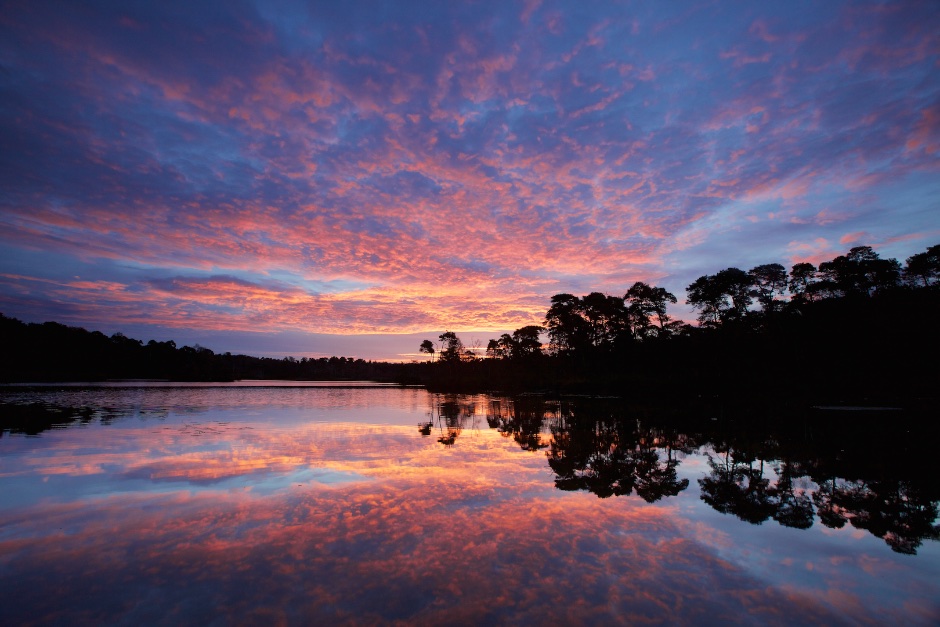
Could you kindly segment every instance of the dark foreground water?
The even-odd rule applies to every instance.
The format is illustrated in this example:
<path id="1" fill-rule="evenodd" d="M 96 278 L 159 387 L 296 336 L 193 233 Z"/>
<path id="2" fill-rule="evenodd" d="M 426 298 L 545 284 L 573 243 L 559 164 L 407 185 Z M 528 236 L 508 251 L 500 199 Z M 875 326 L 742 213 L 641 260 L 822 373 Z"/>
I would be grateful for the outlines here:
<path id="1" fill-rule="evenodd" d="M 761 624 L 940 624 L 940 557 L 937 474 L 901 413 L 813 410 L 787 419 L 732 419 L 719 411 L 674 415 L 603 399 L 549 401 L 536 397 L 440 396 L 419 389 L 308 387 L 151 387 L 0 388 L 0 624 L 476 624 L 746 623 Z"/>

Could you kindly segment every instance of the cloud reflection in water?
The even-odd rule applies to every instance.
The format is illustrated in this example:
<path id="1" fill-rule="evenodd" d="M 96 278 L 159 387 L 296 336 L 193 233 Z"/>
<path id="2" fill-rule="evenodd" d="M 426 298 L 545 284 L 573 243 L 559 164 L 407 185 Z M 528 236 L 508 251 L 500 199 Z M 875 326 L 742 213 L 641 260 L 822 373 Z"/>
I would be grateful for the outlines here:
<path id="1" fill-rule="evenodd" d="M 845 537 L 849 529 L 812 534 L 801 530 L 750 526 L 707 508 L 698 498 L 696 482 L 679 495 L 649 504 L 636 497 L 599 498 L 588 492 L 557 491 L 542 447 L 521 450 L 519 442 L 476 418 L 488 410 L 482 400 L 466 417 L 452 446 L 418 433 L 422 407 L 399 424 L 288 421 L 248 418 L 230 409 L 204 409 L 198 416 L 169 414 L 164 422 L 120 420 L 110 425 L 47 432 L 39 438 L 3 438 L 1 471 L 4 486 L 36 488 L 32 497 L 0 509 L 0 580 L 11 602 L 0 608 L 0 622 L 225 623 L 520 623 L 757 622 L 761 623 L 931 621 L 938 616 L 929 565 L 911 575 L 885 548 L 880 554 L 850 553 L 843 544 L 828 544 L 827 533 Z"/>

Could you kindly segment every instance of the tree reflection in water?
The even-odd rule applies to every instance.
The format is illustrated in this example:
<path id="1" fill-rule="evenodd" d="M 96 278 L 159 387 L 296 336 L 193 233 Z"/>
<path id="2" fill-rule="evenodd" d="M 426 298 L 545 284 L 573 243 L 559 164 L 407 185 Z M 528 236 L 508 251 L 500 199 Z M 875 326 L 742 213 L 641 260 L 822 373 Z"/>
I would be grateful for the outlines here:
<path id="1" fill-rule="evenodd" d="M 428 420 L 418 424 L 418 428 L 423 437 L 432 435 L 436 423 L 438 430 L 438 436 L 437 441 L 445 446 L 453 446 L 464 428 L 477 428 L 477 406 L 474 398 L 455 395 L 444 395 L 434 401 L 432 406 L 428 412 Z"/>
<path id="2" fill-rule="evenodd" d="M 819 416 L 807 424 L 778 424 L 776 432 L 752 429 L 756 419 L 739 429 L 702 420 L 673 420 L 677 426 L 647 426 L 652 420 L 640 417 L 621 401 L 596 399 L 551 402 L 539 397 L 490 400 L 487 424 L 528 451 L 544 450 L 558 489 L 569 491 L 585 490 L 604 498 L 635 494 L 649 503 L 680 494 L 689 487 L 689 479 L 677 476 L 682 457 L 692 454 L 705 455 L 710 472 L 697 480 L 701 500 L 717 511 L 756 525 L 772 520 L 788 528 L 811 529 L 816 519 L 831 529 L 850 525 L 883 539 L 895 552 L 914 554 L 925 539 L 940 539 L 937 487 L 918 466 L 892 464 L 889 473 L 876 453 L 880 435 L 861 429 L 846 431 L 843 425 L 827 423 Z M 923 455 L 911 454 L 915 462 Z"/>
<path id="3" fill-rule="evenodd" d="M 940 495 L 929 465 L 928 444 L 923 440 L 910 442 L 910 450 L 898 450 L 893 458 L 885 458 L 883 445 L 898 416 L 891 421 L 876 415 L 869 417 L 867 424 L 844 424 L 831 417 L 817 415 L 801 424 L 789 425 L 790 431 L 783 436 L 743 431 L 733 435 L 733 443 L 712 444 L 712 452 L 706 451 L 711 472 L 699 480 L 702 500 L 720 512 L 734 515 L 747 522 L 759 524 L 771 518 L 783 526 L 801 529 L 811 528 L 817 516 L 821 525 L 838 530 L 848 524 L 882 539 L 897 553 L 914 554 L 926 539 L 940 539 L 940 525 L 936 524 Z M 764 462 L 774 462 L 774 477 L 764 477 Z"/>
<path id="4" fill-rule="evenodd" d="M 831 479 L 823 483 L 812 499 L 820 514 L 820 521 L 828 527 L 841 528 L 848 521 L 853 527 L 867 531 L 883 539 L 896 552 L 913 555 L 925 539 L 940 539 L 940 526 L 935 524 L 938 514 L 938 504 L 923 493 L 922 489 L 908 481 L 898 480 L 878 480 L 872 481 Z"/>
<path id="5" fill-rule="evenodd" d="M 548 444 L 543 439 L 543 427 L 547 413 L 551 413 L 551 408 L 542 397 L 531 396 L 529 397 L 518 397 L 511 402 L 505 403 L 500 399 L 491 399 L 487 421 L 489 427 L 497 430 L 501 435 L 512 438 L 525 451 L 535 451 L 546 448 Z"/>
<path id="6" fill-rule="evenodd" d="M 739 450 L 736 455 L 730 450 L 725 450 L 722 455 L 707 454 L 711 474 L 698 480 L 701 490 L 701 499 L 721 513 L 732 514 L 745 521 L 754 524 L 761 524 L 775 514 L 774 497 L 774 489 L 770 487 L 770 480 L 764 477 L 764 463 L 761 459 L 759 466 L 755 468 L 753 458 L 743 456 Z"/>
<path id="7" fill-rule="evenodd" d="M 670 434 L 669 438 L 664 431 L 657 434 L 650 430 L 647 436 L 638 438 L 639 452 L 636 473 L 635 492 L 647 502 L 651 503 L 668 496 L 675 496 L 688 487 L 689 479 L 678 479 L 676 469 L 679 464 L 679 460 L 674 458 L 675 444 L 679 439 L 678 434 Z M 660 449 L 664 450 L 666 455 L 665 460 L 661 458 Z"/>
<path id="8" fill-rule="evenodd" d="M 684 441 L 684 436 L 660 430 L 644 429 L 636 420 L 632 423 L 613 406 L 588 406 L 586 400 L 579 403 L 546 401 L 541 397 L 522 397 L 510 400 L 492 400 L 486 422 L 505 437 L 511 437 L 525 451 L 547 450 L 548 464 L 556 475 L 555 484 L 559 489 L 570 491 L 585 490 L 604 498 L 635 493 L 651 503 L 667 496 L 674 496 L 688 487 L 688 479 L 678 479 L 676 471 L 680 461 L 674 457 L 677 443 Z"/>
<path id="9" fill-rule="evenodd" d="M 813 504 L 807 490 L 797 487 L 798 481 L 803 475 L 799 465 L 789 460 L 783 460 L 777 470 L 778 479 L 775 488 L 774 495 L 776 499 L 776 506 L 772 517 L 782 525 L 793 528 L 802 529 L 809 529 L 813 524 L 814 519 Z"/>
<path id="10" fill-rule="evenodd" d="M 523 451 L 544 453 L 558 489 L 590 491 L 602 498 L 635 494 L 650 504 L 689 489 L 689 479 L 678 477 L 681 460 L 690 455 L 705 456 L 709 472 L 697 480 L 701 500 L 717 511 L 756 525 L 771 520 L 793 529 L 808 529 L 818 522 L 834 530 L 849 525 L 882 539 L 897 553 L 915 554 L 925 540 L 940 540 L 940 527 L 937 523 L 940 486 L 934 478 L 929 438 L 891 438 L 906 426 L 915 432 L 929 422 L 930 416 L 869 415 L 862 424 L 858 415 L 847 421 L 817 414 L 772 421 L 773 428 L 749 415 L 743 420 L 703 421 L 701 411 L 663 419 L 614 399 L 547 400 L 539 396 L 513 398 L 436 395 L 419 432 L 450 448 L 465 429 L 477 429 L 479 416 L 485 412 L 488 426 L 516 443 Z M 97 408 L 30 403 L 1 403 L 0 432 L 37 435 L 46 430 L 99 423 L 105 425 L 131 418 L 163 418 L 166 411 L 134 407 Z M 887 456 L 884 442 L 898 442 Z"/>
<path id="11" fill-rule="evenodd" d="M 637 463 L 631 446 L 632 433 L 625 423 L 614 419 L 610 416 L 600 416 L 594 419 L 562 410 L 557 418 L 551 425 L 552 441 L 547 455 L 549 465 L 556 475 L 555 485 L 562 490 L 587 490 L 603 498 L 628 495 L 632 492 L 635 480 L 634 475 Z"/>

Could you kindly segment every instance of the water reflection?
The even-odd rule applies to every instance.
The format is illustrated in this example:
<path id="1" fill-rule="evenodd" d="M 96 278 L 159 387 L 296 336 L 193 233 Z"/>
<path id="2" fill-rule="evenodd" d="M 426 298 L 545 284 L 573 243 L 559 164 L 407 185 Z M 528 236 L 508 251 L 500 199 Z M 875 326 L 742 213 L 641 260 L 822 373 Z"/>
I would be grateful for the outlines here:
<path id="1" fill-rule="evenodd" d="M 404 390 L 361 390 L 346 409 L 332 392 L 301 392 L 286 399 L 277 391 L 253 390 L 244 404 L 229 390 L 159 406 L 164 396 L 121 394 L 70 406 L 73 396 L 17 397 L 21 410 L 0 407 L 5 436 L 0 442 L 0 584 L 15 603 L 0 604 L 0 623 L 392 623 L 557 623 L 716 622 L 937 623 L 940 564 L 936 548 L 937 488 L 919 463 L 904 464 L 884 452 L 876 463 L 865 440 L 841 438 L 838 458 L 822 454 L 839 429 L 815 429 L 808 438 L 699 420 L 656 421 L 656 414 L 603 400 L 549 401 L 539 397 L 507 398 L 433 394 Z"/>
<path id="2" fill-rule="evenodd" d="M 597 399 L 549 401 L 537 396 L 491 400 L 486 423 L 527 451 L 545 449 L 556 487 L 568 491 L 586 490 L 602 498 L 635 494 L 649 503 L 677 495 L 689 487 L 689 479 L 677 476 L 681 458 L 695 452 L 705 455 L 709 472 L 697 479 L 701 500 L 716 510 L 757 526 L 771 519 L 786 527 L 809 530 L 817 517 L 824 526 L 837 529 L 848 523 L 882 539 L 895 551 L 913 555 L 925 539 L 939 539 L 937 487 L 928 474 L 896 475 L 912 469 L 891 464 L 896 477 L 886 476 L 884 467 L 872 475 L 871 461 L 865 457 L 880 444 L 882 435 L 876 431 L 867 439 L 864 431 L 832 440 L 825 426 L 801 434 L 743 429 L 729 432 L 728 425 L 701 420 L 694 426 L 650 426 L 620 401 Z"/>
<path id="3" fill-rule="evenodd" d="M 882 434 L 876 433 L 866 440 L 857 435 L 851 440 L 844 439 L 820 445 L 812 440 L 766 440 L 773 443 L 772 457 L 759 454 L 746 445 L 715 444 L 707 455 L 710 472 L 698 480 L 702 499 L 716 510 L 758 525 L 772 518 L 781 525 L 801 529 L 811 528 L 816 518 L 826 527 L 840 529 L 848 523 L 854 528 L 866 531 L 883 540 L 896 552 L 914 555 L 925 540 L 940 539 L 940 525 L 936 524 L 938 513 L 938 490 L 931 470 L 922 471 L 915 458 L 927 452 L 903 451 L 894 459 L 884 459 Z M 904 455 L 914 455 L 915 463 L 904 464 Z"/>
<path id="4" fill-rule="evenodd" d="M 680 434 L 645 428 L 639 422 L 602 409 L 595 412 L 593 407 L 562 403 L 550 420 L 552 439 L 548 454 L 548 463 L 556 475 L 555 485 L 562 490 L 587 490 L 602 498 L 628 495 L 634 492 L 650 504 L 667 496 L 674 496 L 688 487 L 688 479 L 679 479 L 676 470 L 680 460 L 674 458 L 675 446 L 684 441 Z"/>
<path id="5" fill-rule="evenodd" d="M 774 490 L 770 486 L 770 480 L 764 476 L 763 459 L 758 468 L 754 468 L 754 459 L 742 459 L 732 456 L 729 450 L 723 456 L 708 454 L 708 463 L 711 470 L 708 476 L 698 480 L 701 490 L 701 499 L 720 512 L 735 515 L 741 520 L 754 524 L 760 524 L 769 518 L 775 511 L 773 495 Z"/>
<path id="6" fill-rule="evenodd" d="M 821 486 L 821 489 L 812 496 L 824 525 L 833 528 L 842 528 L 847 521 L 855 528 L 862 529 L 884 539 L 892 549 L 900 553 L 915 554 L 925 539 L 940 539 L 940 527 L 936 523 L 939 504 L 911 482 L 902 480 L 847 481 L 836 479 Z"/>
<path id="7" fill-rule="evenodd" d="M 420 433 L 424 436 L 430 436 L 436 427 L 437 441 L 446 446 L 453 446 L 461 433 L 465 428 L 478 429 L 477 408 L 478 402 L 472 397 L 464 397 L 454 394 L 441 395 L 433 402 L 427 413 L 427 420 L 423 421 L 418 425 Z"/>
<path id="8" fill-rule="evenodd" d="M 693 453 L 704 456 L 708 471 L 695 479 L 701 500 L 717 511 L 758 526 L 770 519 L 787 528 L 810 529 L 816 521 L 833 530 L 849 526 L 872 533 L 900 553 L 915 554 L 925 540 L 940 538 L 938 485 L 915 464 L 883 463 L 879 449 L 882 433 L 855 432 L 851 438 L 833 437 L 834 425 L 801 434 L 743 429 L 729 431 L 728 425 L 705 421 L 680 426 L 652 425 L 648 415 L 637 419 L 636 410 L 614 399 L 548 400 L 538 395 L 508 398 L 448 394 L 427 397 L 418 432 L 452 448 L 464 430 L 479 430 L 484 419 L 489 428 L 529 452 L 544 451 L 556 488 L 566 491 L 588 491 L 602 498 L 637 495 L 649 504 L 676 495 L 689 488 L 690 480 L 677 474 L 682 459 Z M 166 427 L 163 446 L 174 455 L 151 460 L 138 458 L 118 476 L 163 481 L 215 482 L 258 472 L 282 473 L 325 458 L 322 443 L 313 444 L 309 425 L 295 432 L 296 448 L 266 443 L 272 433 L 234 434 L 253 429 L 252 425 L 204 422 Z M 0 403 L 0 433 L 38 435 L 47 430 L 98 423 L 104 425 L 132 418 L 163 420 L 171 409 L 132 402 L 68 406 L 76 397 L 66 392 L 57 401 Z M 121 455 L 112 452 L 100 463 L 87 453 L 71 463 L 61 455 L 55 455 L 56 469 L 45 469 L 51 474 L 79 467 L 104 469 Z M 343 440 L 347 451 L 361 450 L 365 434 L 352 428 Z M 203 436 L 205 442 L 198 451 L 180 449 L 180 438 Z M 214 403 L 175 408 L 190 416 L 210 411 Z M 335 406 L 334 390 L 318 401 Z M 356 393 L 390 394 L 383 390 L 361 390 Z"/>
<path id="9" fill-rule="evenodd" d="M 491 399 L 486 420 L 489 427 L 495 429 L 501 434 L 514 440 L 524 451 L 537 451 L 548 446 L 546 439 L 543 435 L 543 426 L 547 414 L 552 413 L 551 405 L 547 405 L 542 397 L 532 396 L 528 397 L 518 397 L 511 401 L 507 399 Z"/>

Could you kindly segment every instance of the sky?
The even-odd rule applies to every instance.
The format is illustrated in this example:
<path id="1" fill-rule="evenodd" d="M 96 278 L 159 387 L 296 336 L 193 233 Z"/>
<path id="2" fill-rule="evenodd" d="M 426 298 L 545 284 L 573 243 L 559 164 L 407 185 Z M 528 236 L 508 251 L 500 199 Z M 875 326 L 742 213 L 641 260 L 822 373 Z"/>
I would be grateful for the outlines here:
<path id="1" fill-rule="evenodd" d="M 0 313 L 29 322 L 52 320 L 93 330 L 258 355 L 411 360 L 419 343 L 451 329 L 469 345 L 542 320 L 554 293 L 623 295 L 636 280 L 668 288 L 680 300 L 670 313 L 692 321 L 684 289 L 699 276 L 732 267 L 826 261 L 857 245 L 871 245 L 884 257 L 906 258 L 940 242 L 940 9 L 935 1 L 859 2 L 354 2 L 237 1 L 163 2 L 0 2 Z"/>

